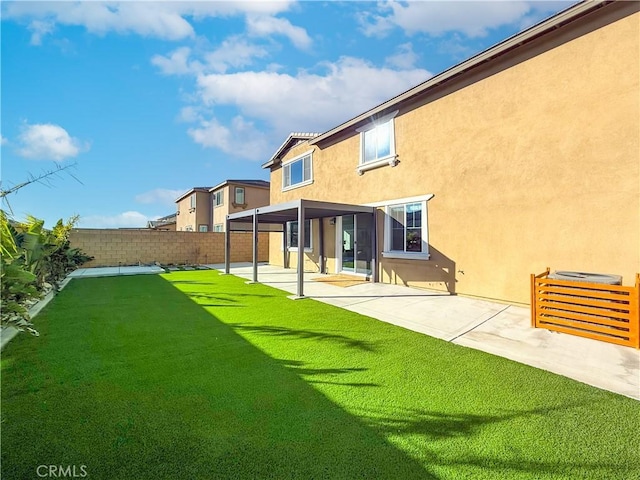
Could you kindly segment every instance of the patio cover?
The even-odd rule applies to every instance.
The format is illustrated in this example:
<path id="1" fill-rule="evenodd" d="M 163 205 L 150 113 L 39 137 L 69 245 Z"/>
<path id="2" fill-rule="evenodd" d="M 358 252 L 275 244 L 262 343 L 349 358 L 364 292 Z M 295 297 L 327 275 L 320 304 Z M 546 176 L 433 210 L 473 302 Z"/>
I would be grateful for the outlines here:
<path id="1" fill-rule="evenodd" d="M 286 222 L 298 221 L 298 252 L 304 252 L 305 219 L 316 219 L 346 215 L 367 213 L 374 215 L 377 208 L 369 206 L 347 204 L 300 199 L 294 201 L 247 210 L 227 215 L 225 229 L 225 273 L 230 273 L 230 231 L 253 231 L 253 282 L 257 282 L 258 245 L 258 231 L 278 231 L 283 233 L 283 247 L 285 254 L 287 250 L 286 239 Z M 297 298 L 304 297 L 303 289 L 304 279 L 304 255 L 299 254 L 297 265 Z M 377 250 L 376 242 L 377 238 L 377 223 L 374 217 L 372 224 L 372 274 L 374 283 L 376 279 L 375 257 Z M 324 264 L 323 224 L 320 221 L 320 242 L 319 246 L 322 272 Z M 261 229 L 260 225 L 266 226 L 280 225 L 282 230 Z"/>

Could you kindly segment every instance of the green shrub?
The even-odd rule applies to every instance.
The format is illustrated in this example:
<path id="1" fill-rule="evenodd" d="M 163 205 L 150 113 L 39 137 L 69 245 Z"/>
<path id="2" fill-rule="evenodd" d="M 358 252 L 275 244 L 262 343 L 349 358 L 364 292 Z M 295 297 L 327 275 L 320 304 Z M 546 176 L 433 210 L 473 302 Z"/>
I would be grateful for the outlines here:
<path id="1" fill-rule="evenodd" d="M 57 290 L 60 282 L 68 273 L 92 258 L 79 250 L 71 248 L 68 237 L 71 230 L 79 217 L 73 217 L 66 222 L 59 220 L 51 231 L 44 228 L 44 221 L 31 216 L 23 223 L 14 222 L 0 209 L 1 257 L 0 267 L 1 287 L 0 322 L 3 326 L 11 325 L 22 331 L 28 331 L 37 336 L 29 317 L 28 308 L 51 289 Z"/>

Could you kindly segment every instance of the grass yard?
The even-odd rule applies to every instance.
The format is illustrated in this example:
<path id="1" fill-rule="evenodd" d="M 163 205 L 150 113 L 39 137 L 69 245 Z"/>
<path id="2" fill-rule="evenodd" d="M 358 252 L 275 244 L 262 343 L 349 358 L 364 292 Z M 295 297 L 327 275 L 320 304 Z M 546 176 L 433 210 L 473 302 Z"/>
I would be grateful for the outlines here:
<path id="1" fill-rule="evenodd" d="M 17 337 L 2 354 L 2 480 L 33 479 L 38 465 L 84 466 L 89 479 L 352 479 L 451 479 L 455 478 L 606 479 L 640 478 L 640 402 L 504 359 L 448 343 L 311 300 L 290 301 L 284 292 L 207 270 L 155 275 L 74 280 L 36 319 L 41 338 Z"/>

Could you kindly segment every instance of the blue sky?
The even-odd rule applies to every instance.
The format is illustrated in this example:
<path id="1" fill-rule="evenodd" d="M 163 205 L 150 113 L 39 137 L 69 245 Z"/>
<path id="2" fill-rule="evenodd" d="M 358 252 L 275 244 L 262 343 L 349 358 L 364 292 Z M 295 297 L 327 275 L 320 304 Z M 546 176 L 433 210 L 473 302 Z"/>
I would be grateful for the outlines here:
<path id="1" fill-rule="evenodd" d="M 176 196 L 194 186 L 212 186 L 230 178 L 268 179 L 268 172 L 261 168 L 290 132 L 323 132 L 421 82 L 566 7 L 572 2 L 369 2 L 359 1 L 337 2 L 154 2 L 61 2 L 1 2 L 1 123 L 2 189 L 6 189 L 56 165 L 76 164 L 70 171 L 80 182 L 63 173 L 47 185 L 33 184 L 8 197 L 15 218 L 22 219 L 27 213 L 46 220 L 46 226 L 78 213 L 81 227 L 143 227 L 148 220 L 174 212 Z"/>

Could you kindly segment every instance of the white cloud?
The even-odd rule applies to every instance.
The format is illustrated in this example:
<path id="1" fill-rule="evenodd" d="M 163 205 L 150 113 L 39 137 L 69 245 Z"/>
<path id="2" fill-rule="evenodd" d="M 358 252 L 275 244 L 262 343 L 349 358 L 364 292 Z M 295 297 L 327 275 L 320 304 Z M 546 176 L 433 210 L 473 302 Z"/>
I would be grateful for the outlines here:
<path id="1" fill-rule="evenodd" d="M 51 160 L 60 161 L 68 158 L 77 156 L 81 151 L 86 151 L 89 147 L 88 143 L 79 140 L 70 136 L 66 130 L 60 126 L 52 124 L 35 124 L 31 125 L 25 124 L 18 138 L 19 146 L 17 153 L 26 158 L 42 160 Z"/>
<path id="2" fill-rule="evenodd" d="M 4 137 L 0 134 L 0 145 L 6 145 L 8 143 L 8 139 Z"/>
<path id="3" fill-rule="evenodd" d="M 25 1 L 21 2 L 3 2 L 2 9 L 3 19 L 16 19 L 30 21 L 29 27 L 33 32 L 31 42 L 38 45 L 43 36 L 51 32 L 56 24 L 82 26 L 92 33 L 102 35 L 111 32 L 123 34 L 134 34 L 171 40 L 177 40 L 195 36 L 194 28 L 187 18 L 196 20 L 211 17 L 242 15 L 253 15 L 268 16 L 277 14 L 288 10 L 293 2 L 289 1 L 218 2 L 178 1 L 173 2 L 153 1 L 126 1 L 36 2 Z"/>
<path id="4" fill-rule="evenodd" d="M 251 15 L 247 17 L 247 27 L 250 34 L 256 36 L 269 36 L 273 34 L 278 34 L 287 37 L 297 48 L 304 49 L 309 48 L 312 42 L 305 29 L 292 25 L 287 19 L 264 15 L 258 16 Z"/>
<path id="5" fill-rule="evenodd" d="M 411 43 L 406 43 L 398 46 L 397 53 L 386 58 L 385 60 L 386 64 L 399 69 L 410 69 L 414 67 L 419 57 L 413 50 Z"/>
<path id="6" fill-rule="evenodd" d="M 173 51 L 168 56 L 154 55 L 151 60 L 151 63 L 159 68 L 164 75 L 180 75 L 193 74 L 202 71 L 202 63 L 195 61 L 189 61 L 189 57 L 191 53 L 191 49 L 188 47 L 180 47 Z"/>
<path id="7" fill-rule="evenodd" d="M 32 31 L 32 34 L 30 43 L 33 45 L 41 45 L 42 41 L 42 38 L 53 31 L 55 26 L 53 22 L 46 20 L 33 20 L 29 26 L 29 30 Z"/>
<path id="8" fill-rule="evenodd" d="M 92 215 L 80 218 L 77 226 L 84 228 L 127 228 L 146 227 L 148 221 L 159 217 L 150 217 L 136 211 L 128 211 L 113 215 Z"/>
<path id="9" fill-rule="evenodd" d="M 188 133 L 194 141 L 204 147 L 217 148 L 233 156 L 256 161 L 266 161 L 264 157 L 269 148 L 269 142 L 267 137 L 263 131 L 257 129 L 252 122 L 247 121 L 240 116 L 236 116 L 229 126 L 222 125 L 215 118 L 200 121 L 199 127 L 189 128 Z"/>
<path id="10" fill-rule="evenodd" d="M 226 105 L 236 106 L 245 117 L 261 119 L 273 128 L 275 136 L 280 137 L 292 131 L 323 131 L 344 121 L 428 79 L 432 75 L 424 69 L 395 70 L 390 68 L 378 68 L 360 59 L 344 57 L 335 63 L 325 63 L 320 65 L 324 72 L 319 74 L 302 71 L 295 75 L 270 71 L 199 75 L 197 81 L 200 97 L 205 106 Z"/>
<path id="11" fill-rule="evenodd" d="M 174 50 L 166 56 L 154 55 L 151 60 L 152 64 L 158 67 L 164 75 L 182 75 L 212 72 L 224 73 L 230 68 L 246 67 L 252 63 L 254 58 L 265 58 L 269 53 L 264 47 L 250 43 L 240 36 L 233 36 L 224 40 L 215 50 L 202 54 L 202 61 L 190 58 L 193 52 L 189 47 L 181 47 Z"/>
<path id="12" fill-rule="evenodd" d="M 265 58 L 268 54 L 267 50 L 262 46 L 251 44 L 239 36 L 232 36 L 223 41 L 220 47 L 204 56 L 207 65 L 211 71 L 224 73 L 231 67 L 236 68 L 245 67 L 251 64 L 254 58 Z"/>
<path id="13" fill-rule="evenodd" d="M 369 36 L 383 36 L 396 27 L 400 28 L 410 35 L 420 32 L 436 36 L 449 32 L 459 32 L 471 37 L 478 37 L 486 35 L 489 30 L 503 25 L 514 24 L 519 24 L 533 11 L 538 12 L 535 16 L 542 16 L 542 12 L 549 12 L 556 11 L 563 6 L 569 6 L 572 2 L 500 1 L 502 2 L 482 1 L 450 2 L 435 1 L 407 2 L 392 1 L 379 4 L 377 13 L 370 13 L 364 14 L 359 17 L 363 33 Z"/>
<path id="14" fill-rule="evenodd" d="M 184 193 L 185 189 L 166 189 L 158 188 L 153 190 L 136 195 L 135 200 L 136 202 L 144 204 L 150 204 L 173 205 L 178 197 Z"/>

